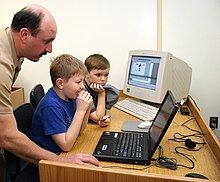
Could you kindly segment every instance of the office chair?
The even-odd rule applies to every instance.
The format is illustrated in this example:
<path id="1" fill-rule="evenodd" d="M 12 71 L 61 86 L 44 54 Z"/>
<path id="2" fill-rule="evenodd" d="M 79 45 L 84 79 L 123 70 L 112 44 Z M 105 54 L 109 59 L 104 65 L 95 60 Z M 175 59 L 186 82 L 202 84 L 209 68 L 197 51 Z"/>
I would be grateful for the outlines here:
<path id="1" fill-rule="evenodd" d="M 30 95 L 30 102 L 32 105 L 34 109 L 35 110 L 38 104 L 42 98 L 45 94 L 43 86 L 40 84 L 38 84 L 31 90 Z"/>
<path id="2" fill-rule="evenodd" d="M 18 130 L 23 133 L 24 133 L 28 138 L 30 133 L 34 111 L 33 107 L 31 103 L 24 103 L 14 110 L 14 113 L 13 111 L 17 124 Z M 4 153 L 6 161 L 6 178 L 12 180 L 16 178 L 19 174 L 25 167 L 25 166 L 29 163 L 21 159 L 15 155 L 5 150 Z"/>
<path id="3" fill-rule="evenodd" d="M 18 130 L 25 134 L 25 135 L 29 137 L 32 123 L 32 119 L 33 117 L 34 111 L 33 107 L 31 103 L 25 103 L 23 104 L 14 110 L 14 113 L 13 111 L 17 124 Z"/>

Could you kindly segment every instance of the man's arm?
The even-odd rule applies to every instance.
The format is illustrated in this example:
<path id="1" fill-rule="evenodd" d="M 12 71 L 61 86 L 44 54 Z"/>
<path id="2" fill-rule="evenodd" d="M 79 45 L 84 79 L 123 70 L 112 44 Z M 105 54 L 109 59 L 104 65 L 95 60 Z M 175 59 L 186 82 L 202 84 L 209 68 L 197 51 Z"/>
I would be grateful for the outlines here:
<path id="1" fill-rule="evenodd" d="M 25 135 L 19 131 L 18 132 L 16 121 L 13 114 L 0 114 L 0 144 L 1 148 L 3 148 L 28 161 L 33 163 L 37 163 L 42 159 L 54 160 L 58 160 L 58 156 L 41 148 L 38 146 L 33 142 Z"/>
<path id="2" fill-rule="evenodd" d="M 44 159 L 47 160 L 58 161 L 68 163 L 72 163 L 86 165 L 87 163 L 91 163 L 97 165 L 95 166 L 99 166 L 99 164 L 97 160 L 92 156 L 88 154 L 79 154 L 73 155 L 66 157 L 60 157 L 53 153 L 43 149 L 30 140 L 27 136 L 22 133 L 18 131 L 16 121 L 13 114 L 0 114 L 0 148 L 1 148 L 5 149 L 26 160 L 33 163 L 38 164 L 39 161 Z"/>

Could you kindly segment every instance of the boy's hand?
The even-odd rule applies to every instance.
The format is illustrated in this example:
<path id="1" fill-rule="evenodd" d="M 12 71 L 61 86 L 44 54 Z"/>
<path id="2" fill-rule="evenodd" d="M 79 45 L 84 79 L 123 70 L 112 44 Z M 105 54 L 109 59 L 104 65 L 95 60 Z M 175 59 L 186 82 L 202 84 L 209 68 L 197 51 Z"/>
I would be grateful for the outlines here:
<path id="1" fill-rule="evenodd" d="M 77 110 L 81 110 L 85 111 L 89 108 L 91 103 L 92 103 L 93 99 L 89 92 L 84 90 L 83 89 L 80 93 L 79 91 L 78 97 L 76 99 L 76 106 Z"/>
<path id="2" fill-rule="evenodd" d="M 96 92 L 101 93 L 99 92 L 104 92 L 105 90 L 101 84 L 93 83 L 91 84 L 90 85 L 90 89 L 91 87 L 93 91 L 94 90 Z"/>
<path id="3" fill-rule="evenodd" d="M 105 117 L 104 115 L 102 119 L 100 119 L 100 121 L 98 122 L 99 126 L 102 126 L 100 127 L 108 126 L 110 123 L 110 115 L 105 115 Z"/>

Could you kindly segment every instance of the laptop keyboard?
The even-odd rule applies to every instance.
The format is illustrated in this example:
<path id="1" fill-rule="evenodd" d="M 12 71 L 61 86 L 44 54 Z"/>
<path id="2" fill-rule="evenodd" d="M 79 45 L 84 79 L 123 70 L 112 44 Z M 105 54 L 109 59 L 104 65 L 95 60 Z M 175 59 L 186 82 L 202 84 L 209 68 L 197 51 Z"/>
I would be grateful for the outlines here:
<path id="1" fill-rule="evenodd" d="M 143 133 L 129 133 L 123 132 L 118 134 L 120 135 L 119 137 L 118 144 L 117 142 L 116 148 L 113 153 L 113 155 L 123 157 L 127 157 L 140 158 L 142 157 L 143 143 L 143 139 L 144 137 Z"/>

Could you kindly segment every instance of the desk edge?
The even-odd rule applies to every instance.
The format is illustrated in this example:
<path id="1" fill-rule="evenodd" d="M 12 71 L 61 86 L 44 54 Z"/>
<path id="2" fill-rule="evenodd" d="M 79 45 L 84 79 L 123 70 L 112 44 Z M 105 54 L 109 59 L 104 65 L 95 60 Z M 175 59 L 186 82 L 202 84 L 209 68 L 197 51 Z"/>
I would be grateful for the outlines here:
<path id="1" fill-rule="evenodd" d="M 204 134 L 204 136 L 214 155 L 220 164 L 220 154 L 219 156 L 220 148 L 220 143 L 218 139 L 215 135 L 214 133 L 208 125 L 205 119 L 204 119 L 197 106 L 191 97 L 188 97 L 188 101 L 187 104 L 194 117 L 198 124 L 201 130 Z"/>

